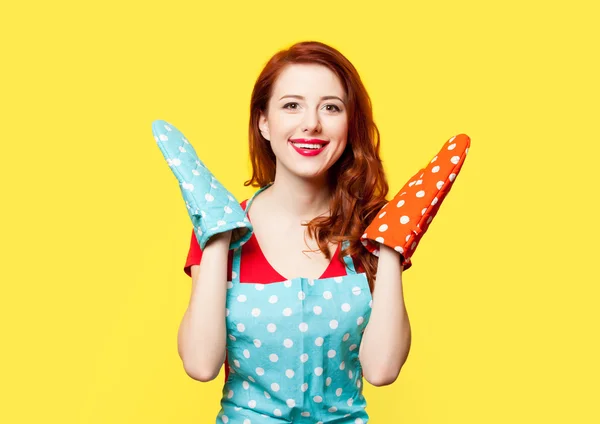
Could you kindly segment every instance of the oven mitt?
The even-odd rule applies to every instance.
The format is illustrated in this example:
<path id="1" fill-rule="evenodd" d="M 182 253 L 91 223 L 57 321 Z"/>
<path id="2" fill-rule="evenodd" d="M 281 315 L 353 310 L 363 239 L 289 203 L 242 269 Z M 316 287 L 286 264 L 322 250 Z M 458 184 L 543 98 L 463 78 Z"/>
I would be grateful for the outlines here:
<path id="1" fill-rule="evenodd" d="M 252 234 L 253 228 L 240 204 L 199 159 L 193 147 L 180 131 L 168 122 L 161 120 L 157 120 L 152 123 L 153 135 L 161 151 L 169 166 L 179 183 L 180 189 L 186 204 L 187 210 L 192 222 L 195 234 L 201 249 L 204 249 L 209 239 L 216 234 L 232 231 L 230 249 L 235 249 L 247 242 Z"/>
<path id="2" fill-rule="evenodd" d="M 412 265 L 411 258 L 421 239 L 429 227 L 441 204 L 451 188 L 464 162 L 470 146 L 470 138 L 465 134 L 459 134 L 449 139 L 437 155 L 408 181 L 393 199 L 382 207 L 361 238 L 362 244 L 374 255 L 379 256 L 379 243 L 383 244 L 400 253 L 403 269 L 407 271 Z"/>

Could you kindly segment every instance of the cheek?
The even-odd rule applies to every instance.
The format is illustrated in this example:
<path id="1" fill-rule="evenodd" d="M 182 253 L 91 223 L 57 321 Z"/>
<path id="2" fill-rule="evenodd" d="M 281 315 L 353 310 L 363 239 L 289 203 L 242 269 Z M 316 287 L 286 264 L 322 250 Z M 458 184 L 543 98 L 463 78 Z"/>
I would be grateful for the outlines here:
<path id="1" fill-rule="evenodd" d="M 345 121 L 341 121 L 336 125 L 335 130 L 338 135 L 338 138 L 342 139 L 342 138 L 346 139 L 347 137 L 348 128 L 347 121 L 343 120 Z"/>
<path id="2" fill-rule="evenodd" d="M 338 131 L 338 139 L 343 140 L 340 144 L 344 145 L 343 146 L 342 151 L 345 146 L 346 146 L 348 137 L 348 129 L 347 125 L 344 124 L 339 126 Z"/>
<path id="3" fill-rule="evenodd" d="M 340 142 L 336 147 L 334 154 L 333 152 L 333 157 L 335 161 L 339 160 L 339 159 L 342 155 L 348 144 L 347 139 L 344 138 L 344 141 Z"/>
<path id="4" fill-rule="evenodd" d="M 295 130 L 300 123 L 298 118 L 288 114 L 284 114 L 282 115 L 277 115 L 271 122 L 271 131 L 281 136 L 287 137 L 287 133 L 292 132 L 292 136 Z"/>

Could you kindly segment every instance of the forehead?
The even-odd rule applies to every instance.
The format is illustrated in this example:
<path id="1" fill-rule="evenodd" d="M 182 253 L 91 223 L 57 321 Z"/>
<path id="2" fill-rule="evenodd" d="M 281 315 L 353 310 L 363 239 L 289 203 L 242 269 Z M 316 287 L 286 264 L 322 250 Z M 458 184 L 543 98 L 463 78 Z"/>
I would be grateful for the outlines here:
<path id="1" fill-rule="evenodd" d="M 273 89 L 273 94 L 274 100 L 278 100 L 282 95 L 300 95 L 306 97 L 319 97 L 327 95 L 336 95 L 343 99 L 346 95 L 341 82 L 335 73 L 325 66 L 314 64 L 292 64 L 285 67 L 275 82 Z"/>

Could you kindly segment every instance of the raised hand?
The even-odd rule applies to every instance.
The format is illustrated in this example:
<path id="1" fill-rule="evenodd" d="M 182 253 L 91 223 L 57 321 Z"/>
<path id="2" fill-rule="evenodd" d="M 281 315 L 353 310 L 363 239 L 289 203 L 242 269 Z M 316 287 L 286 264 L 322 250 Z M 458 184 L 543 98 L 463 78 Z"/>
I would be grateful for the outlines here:
<path id="1" fill-rule="evenodd" d="M 372 253 L 378 256 L 380 243 L 385 245 L 400 253 L 404 271 L 412 266 L 411 258 L 423 236 L 429 227 L 462 167 L 470 146 L 470 138 L 465 134 L 459 134 L 449 139 L 438 153 L 425 168 L 418 171 L 413 177 L 409 179 L 395 197 L 382 208 L 361 237 L 363 245 Z"/>
<path id="2" fill-rule="evenodd" d="M 152 123 L 153 134 L 158 146 L 172 171 L 178 181 L 200 248 L 204 248 L 210 238 L 216 234 L 232 230 L 230 249 L 238 248 L 251 238 L 253 228 L 240 205 L 233 195 L 220 183 L 198 157 L 193 147 L 180 131 L 168 122 L 161 120 L 157 120 Z"/>

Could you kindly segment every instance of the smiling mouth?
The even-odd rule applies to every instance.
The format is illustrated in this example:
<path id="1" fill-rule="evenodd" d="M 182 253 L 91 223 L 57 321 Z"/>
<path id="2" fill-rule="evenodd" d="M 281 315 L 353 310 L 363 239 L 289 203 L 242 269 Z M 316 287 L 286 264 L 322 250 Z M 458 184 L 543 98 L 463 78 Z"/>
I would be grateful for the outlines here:
<path id="1" fill-rule="evenodd" d="M 306 157 L 315 157 L 320 155 L 324 151 L 326 146 L 327 146 L 328 142 L 322 143 L 317 143 L 297 142 L 289 141 L 290 144 L 295 151 L 300 155 Z"/>
<path id="2" fill-rule="evenodd" d="M 307 143 L 303 143 L 291 142 L 292 145 L 302 149 L 317 150 L 323 148 L 326 144 Z"/>

